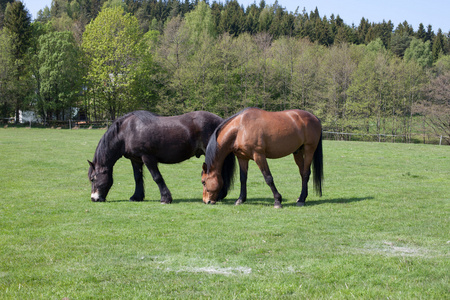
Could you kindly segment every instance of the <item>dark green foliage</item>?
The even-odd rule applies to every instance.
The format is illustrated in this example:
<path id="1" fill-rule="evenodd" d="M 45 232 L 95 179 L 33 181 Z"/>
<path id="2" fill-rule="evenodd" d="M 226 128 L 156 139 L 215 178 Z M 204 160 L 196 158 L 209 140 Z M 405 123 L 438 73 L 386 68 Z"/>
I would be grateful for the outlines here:
<path id="1" fill-rule="evenodd" d="M 22 59 L 27 51 L 29 44 L 31 36 L 31 17 L 29 13 L 25 8 L 22 2 L 17 1 L 7 6 L 5 15 L 4 24 L 5 29 L 7 30 L 11 38 L 12 51 L 14 58 L 18 60 Z"/>
<path id="2" fill-rule="evenodd" d="M 435 38 L 434 37 L 433 45 L 432 49 L 433 59 L 434 62 L 438 60 L 440 56 L 444 54 L 444 50 L 445 50 L 444 46 L 445 46 L 444 36 L 441 29 L 439 29 L 437 34 Z"/>
<path id="3" fill-rule="evenodd" d="M 25 45 L 13 44 L 13 49 L 22 49 L 23 59 L 13 59 L 7 55 L 1 55 L 1 95 L 17 95 L 6 99 L 28 99 L 24 101 L 2 103 L 3 107 L 15 106 L 15 110 L 28 108 L 25 104 L 30 103 L 41 116 L 45 115 L 42 103 L 54 103 L 55 112 L 52 117 L 65 115 L 63 111 L 71 106 L 82 107 L 87 118 L 95 120 L 114 117 L 135 109 L 147 109 L 165 115 L 178 114 L 197 109 L 209 110 L 223 116 L 228 116 L 247 106 L 256 106 L 272 110 L 299 108 L 309 110 L 320 116 L 325 127 L 334 130 L 403 134 L 402 140 L 410 140 L 414 105 L 425 98 L 424 87 L 437 76 L 443 64 L 432 66 L 433 61 L 444 61 L 450 49 L 449 36 L 439 30 L 436 36 L 431 26 L 420 24 L 417 33 L 406 20 L 395 28 L 391 21 L 373 23 L 363 17 L 358 25 L 348 25 L 339 15 L 323 16 L 318 10 L 289 12 L 279 2 L 269 5 L 263 1 L 244 7 L 237 0 L 222 2 L 200 2 L 184 0 L 125 0 L 54 0 L 50 8 L 44 8 L 34 23 L 32 38 L 25 39 Z M 104 9 L 119 6 L 135 20 L 133 42 L 116 43 L 123 37 L 121 31 L 111 30 L 103 32 L 89 42 L 92 48 L 79 51 L 80 44 L 87 45 L 86 28 L 92 27 Z M 36 60 L 49 44 L 39 36 L 56 32 L 72 32 L 74 40 L 70 43 L 74 49 L 64 48 L 56 57 L 41 55 L 41 61 Z M 57 61 L 70 61 L 72 51 L 80 54 L 79 69 L 86 71 L 89 76 L 82 76 L 83 72 L 69 72 L 58 67 Z M 7 42 L 15 37 L 2 35 L 2 49 L 11 49 Z M 64 80 L 69 74 L 78 79 Z M 41 68 L 42 62 L 49 62 L 47 68 Z M 52 68 L 60 73 L 43 72 Z M 10 72 L 11 66 L 23 66 Z M 98 29 L 106 28 L 106 20 Z M 12 115 L 6 108 L 2 114 Z M 112 23 L 117 23 L 120 17 L 116 16 Z M 83 82 L 80 92 L 78 82 Z M 106 60 L 113 53 L 117 56 Z M 11 80 L 15 76 L 21 80 Z"/>
<path id="4" fill-rule="evenodd" d="M 27 65 L 27 59 L 26 54 L 30 45 L 32 32 L 31 25 L 31 17 L 22 2 L 17 1 L 7 5 L 5 13 L 4 24 L 4 29 L 9 37 L 12 65 L 13 63 L 12 74 L 14 80 L 11 85 L 9 92 L 14 103 L 14 108 L 17 123 L 19 119 L 19 111 L 22 107 L 26 96 L 30 89 L 28 80 L 26 67 Z"/>
<path id="5" fill-rule="evenodd" d="M 410 46 L 411 38 L 411 36 L 407 34 L 403 33 L 404 34 L 394 34 L 391 39 L 391 51 L 395 54 L 400 57 L 403 57 L 406 49 Z"/>

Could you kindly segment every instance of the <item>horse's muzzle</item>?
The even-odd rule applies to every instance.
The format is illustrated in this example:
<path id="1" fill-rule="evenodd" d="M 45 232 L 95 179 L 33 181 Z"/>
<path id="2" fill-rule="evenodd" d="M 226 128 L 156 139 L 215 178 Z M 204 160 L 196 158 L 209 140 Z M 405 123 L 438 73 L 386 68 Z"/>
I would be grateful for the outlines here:
<path id="1" fill-rule="evenodd" d="M 106 199 L 98 194 L 98 192 L 94 192 L 96 193 L 92 193 L 91 196 L 91 201 L 94 202 L 105 202 L 106 200 Z"/>

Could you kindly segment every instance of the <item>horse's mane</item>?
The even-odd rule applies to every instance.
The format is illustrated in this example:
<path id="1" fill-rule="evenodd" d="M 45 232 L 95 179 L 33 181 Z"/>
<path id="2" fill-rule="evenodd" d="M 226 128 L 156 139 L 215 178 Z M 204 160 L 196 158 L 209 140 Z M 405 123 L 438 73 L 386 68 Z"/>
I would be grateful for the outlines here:
<path id="1" fill-rule="evenodd" d="M 120 147 L 122 142 L 119 136 L 120 131 L 122 125 L 124 121 L 132 116 L 136 116 L 141 122 L 146 123 L 151 122 L 157 115 L 150 112 L 140 110 L 142 111 L 134 111 L 116 119 L 101 138 L 97 147 L 94 158 L 94 163 L 98 163 L 102 165 L 110 165 L 115 163 L 122 155 Z"/>
<path id="2" fill-rule="evenodd" d="M 218 151 L 218 146 L 217 139 L 218 135 L 223 128 L 227 123 L 235 118 L 243 112 L 249 108 L 247 108 L 233 115 L 226 119 L 216 128 L 214 132 L 211 136 L 206 149 L 205 158 L 205 162 L 207 166 L 207 171 L 208 173 L 212 164 L 216 158 Z M 219 195 L 219 199 L 224 199 L 233 183 L 234 179 L 235 169 L 236 163 L 235 156 L 233 152 L 229 153 L 224 161 L 221 174 L 223 181 L 223 187 Z"/>

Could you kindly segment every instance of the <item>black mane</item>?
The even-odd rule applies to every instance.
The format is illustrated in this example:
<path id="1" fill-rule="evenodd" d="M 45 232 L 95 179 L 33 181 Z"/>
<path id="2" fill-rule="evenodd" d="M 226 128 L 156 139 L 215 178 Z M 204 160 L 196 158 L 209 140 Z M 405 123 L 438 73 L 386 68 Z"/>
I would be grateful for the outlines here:
<path id="1" fill-rule="evenodd" d="M 140 110 L 142 111 L 135 111 L 127 114 L 115 120 L 102 137 L 98 145 L 95 153 L 93 162 L 109 167 L 115 163 L 123 154 L 122 147 L 122 142 L 119 136 L 121 126 L 125 120 L 133 116 L 135 116 L 144 123 L 148 123 L 155 119 L 157 115 L 150 112 Z"/>

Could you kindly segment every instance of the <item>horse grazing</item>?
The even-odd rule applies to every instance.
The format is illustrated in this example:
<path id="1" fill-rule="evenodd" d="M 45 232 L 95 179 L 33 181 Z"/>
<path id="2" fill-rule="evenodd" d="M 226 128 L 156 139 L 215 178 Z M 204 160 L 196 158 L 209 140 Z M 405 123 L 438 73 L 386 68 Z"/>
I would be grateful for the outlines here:
<path id="1" fill-rule="evenodd" d="M 300 196 L 297 200 L 297 206 L 304 206 L 308 193 L 308 183 L 311 172 L 310 167 L 312 162 L 314 171 L 314 186 L 317 192 L 322 196 L 323 164 L 322 141 L 322 128 L 319 119 L 310 113 L 302 110 L 289 110 L 278 112 L 269 112 L 256 108 L 247 108 L 227 119 L 217 127 L 207 146 L 205 157 L 205 162 L 202 167 L 203 203 L 213 204 L 217 201 L 224 198 L 232 183 L 235 166 L 236 156 L 240 167 L 240 178 L 241 186 L 240 195 L 235 204 L 239 205 L 247 200 L 247 191 L 246 187 L 249 159 L 254 160 L 260 169 L 275 198 L 275 208 L 281 208 L 282 197 L 276 188 L 266 158 L 279 158 L 292 154 L 299 169 L 302 180 L 302 188 Z"/>
<path id="2" fill-rule="evenodd" d="M 135 111 L 118 118 L 110 127 L 100 140 L 92 162 L 88 161 L 90 166 L 88 176 L 92 183 L 91 200 L 95 202 L 101 202 L 106 201 L 106 197 L 113 183 L 113 167 L 117 160 L 123 156 L 131 160 L 136 185 L 134 194 L 130 197 L 130 201 L 142 201 L 145 195 L 143 181 L 143 164 L 145 164 L 159 188 L 161 196 L 160 203 L 172 203 L 172 196 L 158 168 L 158 163 L 172 164 L 181 162 L 195 156 L 199 157 L 204 154 L 209 139 L 215 129 L 223 120 L 218 116 L 209 112 L 199 111 L 187 113 L 179 116 L 161 117 L 146 111 Z"/>

